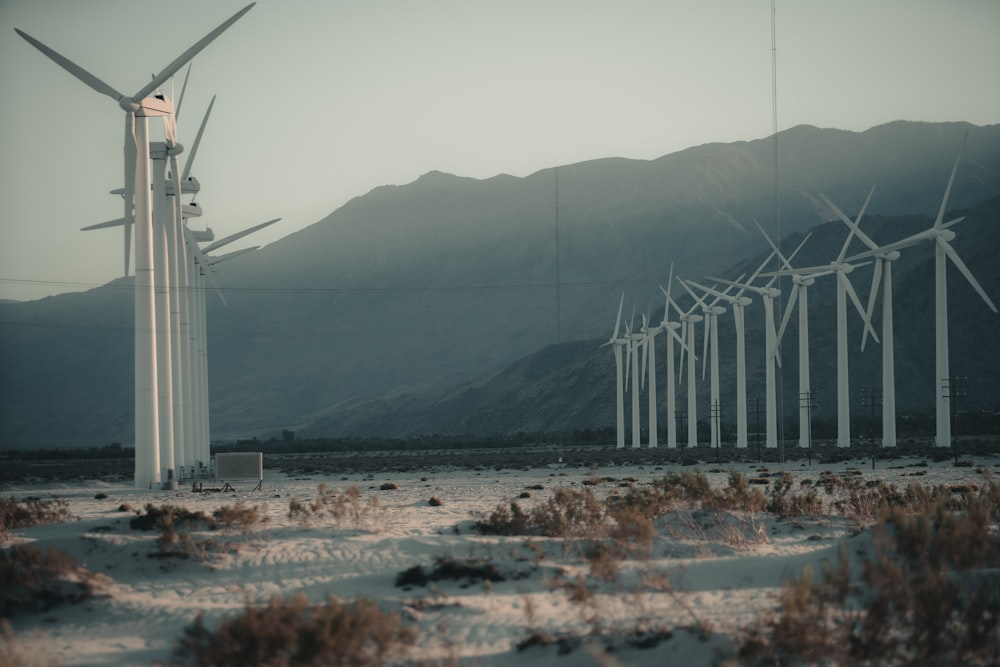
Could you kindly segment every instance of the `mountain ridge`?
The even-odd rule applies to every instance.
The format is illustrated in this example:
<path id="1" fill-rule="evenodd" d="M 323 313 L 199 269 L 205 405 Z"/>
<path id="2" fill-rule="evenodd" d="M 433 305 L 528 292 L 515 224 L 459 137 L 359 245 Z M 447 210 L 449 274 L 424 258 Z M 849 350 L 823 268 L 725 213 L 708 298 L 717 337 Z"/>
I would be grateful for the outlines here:
<path id="1" fill-rule="evenodd" d="M 462 387 L 480 384 L 556 340 L 607 338 L 609 310 L 623 290 L 643 305 L 674 263 L 675 273 L 693 278 L 725 271 L 766 248 L 751 222 L 756 219 L 774 233 L 771 146 L 769 138 L 731 144 L 707 144 L 651 160 L 603 158 L 539 170 L 523 178 L 499 174 L 484 180 L 431 171 L 407 185 L 381 186 L 354 198 L 318 222 L 220 267 L 217 279 L 230 305 L 225 308 L 209 293 L 209 354 L 213 436 L 227 438 L 328 424 L 328 435 L 365 435 L 354 428 L 407 432 L 417 408 L 443 404 Z M 118 281 L 89 292 L 0 307 L 0 444 L 44 442 L 95 444 L 132 441 L 132 294 Z M 787 239 L 831 217 L 817 202 L 822 191 L 853 217 L 875 182 L 879 183 L 868 215 L 934 215 L 967 124 L 890 123 L 862 132 L 801 128 L 779 134 L 781 235 Z M 1000 124 L 974 128 L 948 208 L 966 208 L 1000 194 Z"/>

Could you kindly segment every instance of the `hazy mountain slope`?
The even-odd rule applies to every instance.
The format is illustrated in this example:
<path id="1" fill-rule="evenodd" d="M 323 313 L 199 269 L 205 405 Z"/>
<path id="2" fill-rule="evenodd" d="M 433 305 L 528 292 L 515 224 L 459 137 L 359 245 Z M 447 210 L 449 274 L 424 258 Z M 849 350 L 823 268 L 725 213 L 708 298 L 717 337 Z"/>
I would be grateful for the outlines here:
<path id="1" fill-rule="evenodd" d="M 614 353 L 599 339 L 548 347 L 509 366 L 481 386 L 471 387 L 441 403 L 425 407 L 411 417 L 426 432 L 487 434 L 523 431 L 614 427 Z M 934 379 L 934 255 L 931 243 L 907 249 L 893 265 L 897 404 L 900 410 L 930 410 L 941 383 Z M 962 407 L 1000 405 L 1000 322 L 1000 316 L 992 312 L 953 266 L 948 267 L 951 375 L 965 378 L 968 391 Z M 810 288 L 810 367 L 817 417 L 833 417 L 836 407 L 835 282 L 830 278 L 820 279 Z M 1000 243 L 1000 198 L 994 198 L 971 210 L 955 214 L 967 216 L 956 228 L 954 246 L 994 302 L 1000 302 L 1000 267 L 994 255 Z M 855 415 L 868 415 L 861 402 L 864 387 L 881 387 L 881 346 L 869 340 L 864 353 L 860 353 L 861 319 L 849 303 L 849 357 L 852 411 Z M 730 312 L 720 317 L 720 370 L 724 421 L 735 421 L 735 333 Z M 797 267 L 827 263 L 838 253 L 846 237 L 846 227 L 840 221 L 818 225 L 796 258 Z M 747 310 L 748 397 L 764 397 L 762 309 L 758 298 Z M 795 416 L 798 403 L 798 343 L 797 316 L 793 313 L 782 343 L 783 412 Z M 880 245 L 928 228 L 932 218 L 875 216 L 863 222 L 863 229 Z M 849 274 L 863 304 L 867 306 L 873 271 L 869 264 Z M 708 383 L 701 379 L 699 362 L 698 395 L 699 420 L 709 416 Z M 659 399 L 665 401 L 665 342 L 659 337 Z M 726 272 L 731 277 L 750 270 L 765 258 L 762 254 Z M 678 385 L 678 414 L 686 410 L 686 382 Z M 881 297 L 874 308 L 873 326 L 881 334 Z M 804 237 L 797 234 L 783 245 L 794 249 Z M 626 394 L 626 425 L 630 429 L 631 400 Z M 643 428 L 646 424 L 646 395 L 641 396 Z M 784 279 L 781 285 L 786 302 L 791 285 Z M 848 252 L 861 252 L 865 249 L 855 240 Z M 608 324 L 613 327 L 614 308 L 608 307 Z M 699 328 L 697 340 L 700 357 L 703 330 Z M 654 322 L 662 319 L 662 307 L 655 312 Z M 406 423 L 397 414 L 394 423 Z M 377 429 L 373 420 L 365 428 Z"/>
<path id="2" fill-rule="evenodd" d="M 253 254 L 222 264 L 217 278 L 227 294 L 227 309 L 209 294 L 209 346 L 213 433 L 218 437 L 278 432 L 283 428 L 334 434 L 433 430 L 456 419 L 429 419 L 427 404 L 441 405 L 468 381 L 479 386 L 509 364 L 557 341 L 607 337 L 618 296 L 625 289 L 641 310 L 674 261 L 678 273 L 693 277 L 718 272 L 764 248 L 751 223 L 755 218 L 774 232 L 771 141 L 703 145 L 650 161 L 603 159 L 541 171 L 522 179 L 504 175 L 481 181 L 433 172 L 408 185 L 380 187 L 348 203 L 323 220 Z M 132 296 L 128 281 L 85 293 L 20 304 L 0 304 L 0 443 L 132 440 Z M 852 213 L 875 182 L 879 184 L 870 213 L 934 215 L 966 125 L 900 122 L 857 133 L 800 126 L 779 135 L 781 230 L 785 237 L 833 216 L 816 204 L 821 190 Z M 953 207 L 969 206 L 1000 193 L 1000 126 L 975 128 L 951 197 Z"/>

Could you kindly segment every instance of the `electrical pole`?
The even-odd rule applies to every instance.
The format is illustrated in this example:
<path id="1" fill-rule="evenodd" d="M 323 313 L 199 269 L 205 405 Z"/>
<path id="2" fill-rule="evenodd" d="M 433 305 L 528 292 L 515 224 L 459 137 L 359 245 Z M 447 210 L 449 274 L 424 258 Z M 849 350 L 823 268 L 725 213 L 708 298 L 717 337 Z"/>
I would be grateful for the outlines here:
<path id="1" fill-rule="evenodd" d="M 967 395 L 967 377 L 953 377 L 942 379 L 942 393 L 943 397 L 949 400 L 950 413 L 951 419 L 951 445 L 955 452 L 955 464 L 957 465 L 959 461 L 958 432 L 956 420 L 957 416 L 957 404 L 959 398 L 965 398 Z"/>
<path id="2" fill-rule="evenodd" d="M 813 392 L 810 391 L 806 392 L 801 392 L 799 396 L 800 403 L 800 407 L 805 409 L 805 417 L 807 421 L 805 430 L 800 430 L 805 436 L 805 445 L 808 449 L 808 460 L 810 467 L 812 463 L 811 446 L 812 441 L 811 432 L 811 412 L 813 408 L 817 407 L 815 401 Z M 800 409 L 800 415 L 803 413 Z M 800 442 L 800 446 L 804 443 Z"/>
<path id="3" fill-rule="evenodd" d="M 875 438 L 875 416 L 876 408 L 881 407 L 882 403 L 882 389 L 877 387 L 868 386 L 863 388 L 862 405 L 870 408 L 870 424 L 869 433 L 871 449 L 872 465 L 872 469 L 875 470 L 876 453 Z"/>

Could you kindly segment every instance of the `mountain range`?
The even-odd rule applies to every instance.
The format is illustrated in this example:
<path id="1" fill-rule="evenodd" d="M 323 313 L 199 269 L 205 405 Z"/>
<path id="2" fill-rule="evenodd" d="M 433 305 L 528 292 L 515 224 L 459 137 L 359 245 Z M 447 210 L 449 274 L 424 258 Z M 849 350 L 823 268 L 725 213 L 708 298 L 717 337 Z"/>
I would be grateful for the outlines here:
<path id="1" fill-rule="evenodd" d="M 627 311 L 663 317 L 658 287 L 670 272 L 692 279 L 714 274 L 734 278 L 763 259 L 766 246 L 753 221 L 790 247 L 812 231 L 795 264 L 821 264 L 833 260 L 847 231 L 818 196 L 823 192 L 852 218 L 876 184 L 862 227 L 878 241 L 899 238 L 931 224 L 966 129 L 971 134 L 948 205 L 967 218 L 957 227 L 956 247 L 994 300 L 1000 295 L 995 257 L 1000 181 L 1000 125 L 894 122 L 859 133 L 802 126 L 778 134 L 778 188 L 774 184 L 773 140 L 701 145 L 650 161 L 606 158 L 539 171 L 524 178 L 502 175 L 480 181 L 433 171 L 404 186 L 382 186 L 352 200 L 322 220 L 260 250 L 220 265 L 217 278 L 229 305 L 209 299 L 209 355 L 213 438 L 267 436 L 288 429 L 304 435 L 411 435 L 425 433 L 491 433 L 614 425 L 614 364 L 610 350 L 597 347 L 610 336 L 620 295 L 626 293 Z M 23 303 L 0 303 L 0 443 L 4 446 L 65 446 L 132 441 L 132 280 L 123 278 L 96 289 Z M 933 401 L 933 334 L 929 247 L 905 251 L 896 268 L 897 360 L 901 407 L 919 408 Z M 950 278 L 953 370 L 970 376 L 969 402 L 996 403 L 997 353 L 983 342 L 1000 332 L 997 321 L 955 271 Z M 820 280 L 810 293 L 815 387 L 825 411 L 833 406 L 832 282 Z M 869 343 L 865 353 L 852 353 L 852 383 L 877 383 L 879 346 Z M 725 403 L 732 395 L 732 319 L 723 315 L 719 329 Z M 794 413 L 795 322 L 783 340 L 785 408 Z M 762 332 L 758 305 L 748 307 L 748 350 Z M 850 274 L 864 302 L 871 279 L 870 265 Z M 748 352 L 752 386 L 762 373 L 755 354 Z M 851 316 L 852 340 L 861 341 L 857 316 Z"/>

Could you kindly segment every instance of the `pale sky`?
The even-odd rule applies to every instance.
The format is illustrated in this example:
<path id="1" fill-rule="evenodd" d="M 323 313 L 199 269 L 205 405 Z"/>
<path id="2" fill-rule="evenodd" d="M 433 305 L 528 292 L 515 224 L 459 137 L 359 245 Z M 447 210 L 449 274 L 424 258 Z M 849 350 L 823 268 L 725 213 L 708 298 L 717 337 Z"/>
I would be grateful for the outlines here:
<path id="1" fill-rule="evenodd" d="M 204 216 L 191 227 L 209 225 L 219 237 L 280 215 L 283 221 L 243 243 L 263 245 L 318 221 L 348 201 L 380 185 L 409 183 L 432 169 L 481 179 L 504 173 L 522 177 L 544 168 L 604 157 L 649 159 L 704 143 L 759 139 L 772 132 L 771 0 L 621 0 L 616 2 L 581 0 L 264 0 L 196 57 L 179 119 L 179 139 L 190 147 L 212 94 L 219 95 L 192 173 L 201 181 Z M 0 298 L 28 299 L 97 286 L 122 275 L 122 231 L 79 232 L 81 226 L 121 217 L 121 200 L 107 192 L 122 185 L 123 112 L 111 99 L 95 93 L 21 39 L 13 30 L 21 29 L 128 95 L 192 44 L 246 4 L 243 0 L 0 0 Z M 842 0 L 835 2 L 776 1 L 778 129 L 804 124 L 858 131 L 894 120 L 1000 122 L 1000 0 Z M 184 71 L 175 78 L 175 97 L 180 93 Z"/>

